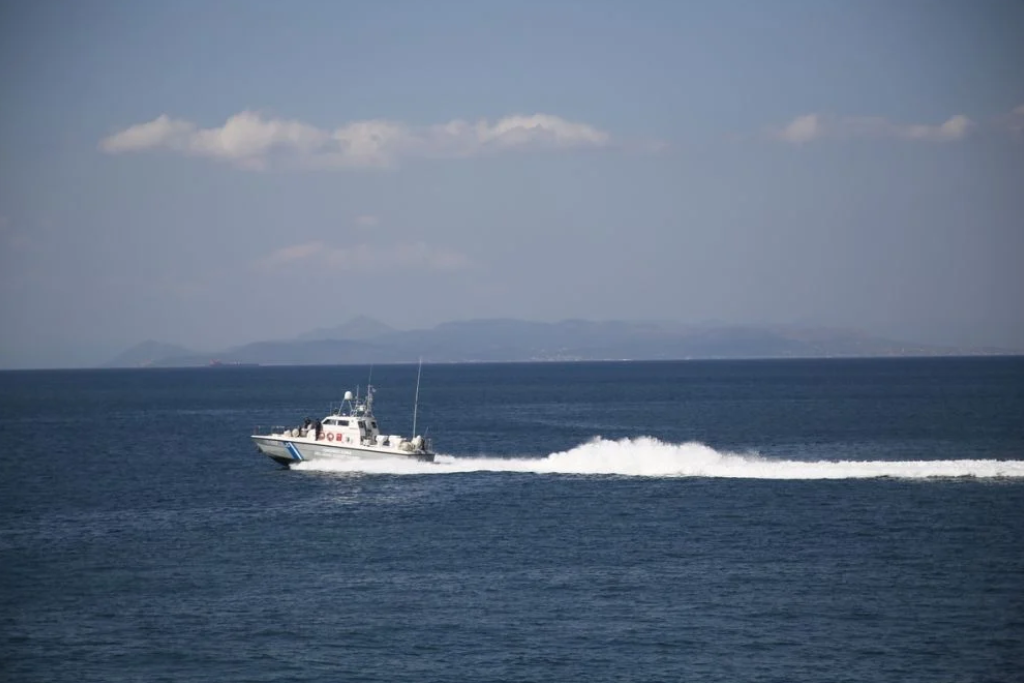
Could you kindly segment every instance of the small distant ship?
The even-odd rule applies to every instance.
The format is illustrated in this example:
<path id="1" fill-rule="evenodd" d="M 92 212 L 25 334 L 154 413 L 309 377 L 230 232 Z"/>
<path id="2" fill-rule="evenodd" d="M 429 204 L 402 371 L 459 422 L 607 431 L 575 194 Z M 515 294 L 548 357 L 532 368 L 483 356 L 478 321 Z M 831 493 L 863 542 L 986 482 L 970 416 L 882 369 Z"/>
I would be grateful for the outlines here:
<path id="1" fill-rule="evenodd" d="M 306 419 L 302 425 L 291 429 L 276 427 L 264 434 L 256 433 L 251 436 L 259 451 L 285 467 L 309 460 L 342 459 L 379 459 L 400 457 L 430 462 L 434 460 L 430 442 L 420 435 L 415 435 L 415 408 L 413 423 L 414 435 L 410 438 L 398 435 L 387 435 L 382 432 L 373 412 L 374 387 L 369 385 L 364 399 L 346 390 L 341 408 L 320 420 Z"/>
<path id="2" fill-rule="evenodd" d="M 233 361 L 225 362 L 216 359 L 210 360 L 207 367 L 214 368 L 229 368 L 252 367 L 260 367 L 260 363 L 231 362 Z"/>

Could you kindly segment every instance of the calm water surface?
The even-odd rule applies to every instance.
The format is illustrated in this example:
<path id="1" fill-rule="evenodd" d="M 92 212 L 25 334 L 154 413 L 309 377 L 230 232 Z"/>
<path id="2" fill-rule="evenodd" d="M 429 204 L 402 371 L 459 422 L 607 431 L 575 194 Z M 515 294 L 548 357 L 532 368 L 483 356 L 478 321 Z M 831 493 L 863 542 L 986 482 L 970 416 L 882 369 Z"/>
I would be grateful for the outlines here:
<path id="1" fill-rule="evenodd" d="M 281 471 L 247 440 L 254 425 L 291 424 L 322 415 L 349 389 L 367 382 L 369 367 L 0 372 L 0 678 L 13 681 L 955 681 L 1020 682 L 1024 668 L 1024 359 L 465 365 L 424 367 L 419 419 L 442 456 L 436 466 L 387 461 L 369 469 L 343 465 Z M 416 367 L 375 367 L 378 415 L 388 433 L 410 431 Z"/>

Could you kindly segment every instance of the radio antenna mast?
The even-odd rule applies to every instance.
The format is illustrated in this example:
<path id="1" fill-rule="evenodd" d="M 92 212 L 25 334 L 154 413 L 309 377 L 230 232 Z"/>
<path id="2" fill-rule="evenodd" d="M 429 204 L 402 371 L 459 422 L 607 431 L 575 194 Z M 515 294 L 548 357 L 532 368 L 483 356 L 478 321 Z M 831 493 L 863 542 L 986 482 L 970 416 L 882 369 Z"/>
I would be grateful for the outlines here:
<path id="1" fill-rule="evenodd" d="M 418 407 L 418 399 L 422 366 L 422 357 L 420 357 L 419 362 L 415 395 L 414 402 L 413 424 L 412 435 L 413 439 L 416 435 L 416 431 Z"/>

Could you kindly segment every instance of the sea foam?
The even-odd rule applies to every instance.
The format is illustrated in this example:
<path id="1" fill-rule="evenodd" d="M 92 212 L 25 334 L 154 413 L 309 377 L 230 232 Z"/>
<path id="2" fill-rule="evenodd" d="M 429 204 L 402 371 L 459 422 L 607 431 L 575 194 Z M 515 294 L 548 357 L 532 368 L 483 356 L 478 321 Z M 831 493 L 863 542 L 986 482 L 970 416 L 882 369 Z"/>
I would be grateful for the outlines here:
<path id="1" fill-rule="evenodd" d="M 309 461 L 294 465 L 294 469 L 309 471 L 390 474 L 447 474 L 477 472 L 495 472 L 652 477 L 695 477 L 793 480 L 856 479 L 885 477 L 915 479 L 944 477 L 1005 478 L 1024 478 L 1024 460 L 977 460 L 973 459 L 893 461 L 883 460 L 823 460 L 813 461 L 791 460 L 762 456 L 756 453 L 734 453 L 719 451 L 698 442 L 672 444 L 650 437 L 610 440 L 598 437 L 567 451 L 554 453 L 543 457 L 469 457 L 438 455 L 433 463 L 406 459 Z"/>

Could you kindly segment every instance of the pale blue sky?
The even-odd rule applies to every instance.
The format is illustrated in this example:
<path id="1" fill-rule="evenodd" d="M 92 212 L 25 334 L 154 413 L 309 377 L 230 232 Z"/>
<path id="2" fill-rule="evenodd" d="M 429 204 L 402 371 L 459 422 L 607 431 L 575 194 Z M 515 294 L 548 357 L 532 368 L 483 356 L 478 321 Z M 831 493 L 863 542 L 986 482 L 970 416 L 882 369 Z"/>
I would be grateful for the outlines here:
<path id="1" fill-rule="evenodd" d="M 1024 346 L 1024 3 L 1006 2 L 217 2 L 37 2 L 0 5 L 0 367 L 90 366 L 145 338 L 211 351 L 250 341 L 287 338 L 365 313 L 401 329 L 479 317 L 626 319 L 830 325 L 919 342 Z"/>

